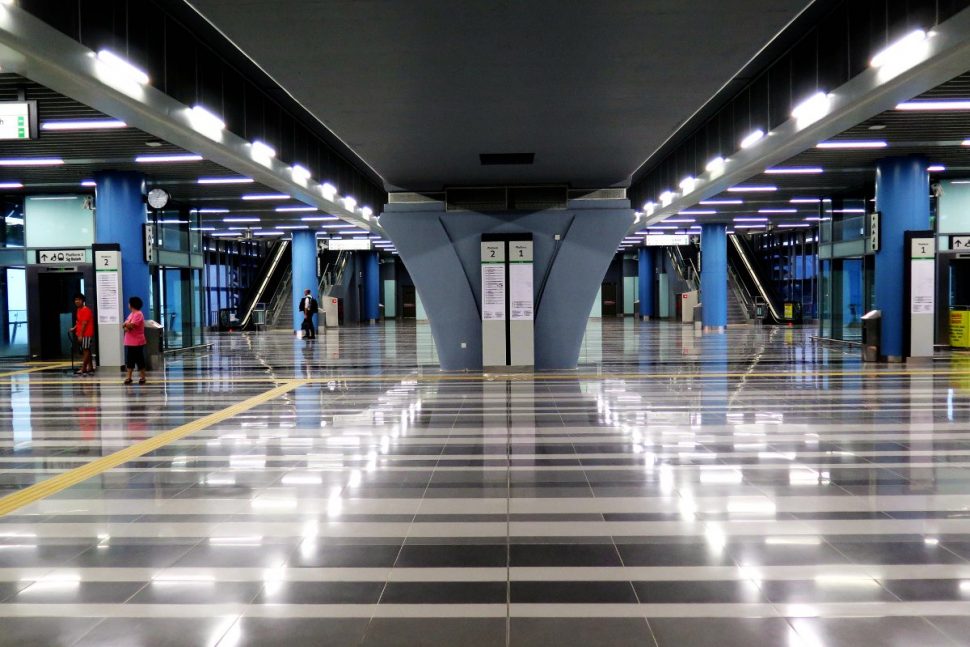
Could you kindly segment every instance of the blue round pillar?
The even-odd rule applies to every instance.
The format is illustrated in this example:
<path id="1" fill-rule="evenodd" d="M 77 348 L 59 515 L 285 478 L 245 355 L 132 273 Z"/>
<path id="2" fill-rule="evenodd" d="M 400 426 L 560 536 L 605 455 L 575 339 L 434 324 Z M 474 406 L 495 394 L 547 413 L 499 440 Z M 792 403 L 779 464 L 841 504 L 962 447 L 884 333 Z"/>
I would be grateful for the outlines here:
<path id="1" fill-rule="evenodd" d="M 653 248 L 641 247 L 638 250 L 638 282 L 639 314 L 642 320 L 646 320 L 655 315 L 654 310 L 654 301 L 655 285 L 654 287 L 655 272 Z"/>
<path id="2" fill-rule="evenodd" d="M 702 305 L 702 317 L 704 329 L 724 329 L 727 324 L 727 268 L 726 225 L 717 223 L 702 224 L 701 239 L 701 288 L 700 301 Z"/>
<path id="3" fill-rule="evenodd" d="M 903 340 L 904 318 L 909 316 L 902 288 L 905 284 L 906 258 L 904 254 L 904 232 L 930 229 L 929 177 L 926 159 L 918 156 L 880 159 L 876 166 L 876 208 L 880 213 L 880 249 L 875 255 L 875 308 L 882 311 L 881 330 L 881 354 L 896 362 L 903 359 Z"/>
<path id="4" fill-rule="evenodd" d="M 363 319 L 372 324 L 376 323 L 379 318 L 380 284 L 380 269 L 378 252 L 374 251 L 363 252 L 363 273 L 364 277 L 363 290 Z"/>
<path id="5" fill-rule="evenodd" d="M 121 245 L 123 303 L 133 296 L 141 297 L 145 304 L 146 312 L 149 313 L 151 282 L 149 266 L 145 259 L 144 242 L 144 226 L 148 220 L 144 196 L 144 176 L 137 172 L 106 171 L 95 174 L 96 205 L 95 226 L 95 242 L 101 244 L 115 243 Z"/>
<path id="6" fill-rule="evenodd" d="M 307 230 L 294 230 L 292 238 L 291 254 L 292 270 L 292 293 L 293 331 L 300 331 L 304 316 L 299 308 L 300 300 L 304 297 L 304 290 L 310 290 L 311 294 L 319 301 L 321 297 L 317 293 L 319 286 L 319 278 L 317 274 L 317 246 L 315 232 Z M 317 315 L 314 315 L 314 325 L 317 326 Z"/>

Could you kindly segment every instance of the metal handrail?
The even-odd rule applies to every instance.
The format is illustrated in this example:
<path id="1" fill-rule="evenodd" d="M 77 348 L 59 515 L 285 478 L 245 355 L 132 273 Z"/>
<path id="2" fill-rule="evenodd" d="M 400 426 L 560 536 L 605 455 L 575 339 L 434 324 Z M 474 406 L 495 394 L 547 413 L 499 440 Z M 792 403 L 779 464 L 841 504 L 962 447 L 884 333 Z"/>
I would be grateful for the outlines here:
<path id="1" fill-rule="evenodd" d="M 752 296 L 743 283 L 739 281 L 734 271 L 729 271 L 729 282 L 733 291 L 746 312 L 748 320 L 756 317 L 756 305 Z"/>
<path id="2" fill-rule="evenodd" d="M 737 237 L 737 234 L 729 234 L 729 238 L 733 244 L 753 281 L 761 297 L 768 307 L 773 318 L 777 322 L 784 320 L 779 315 L 772 300 L 769 297 L 767 291 L 759 279 L 746 253 Z"/>
<path id="3" fill-rule="evenodd" d="M 679 247 L 675 246 L 670 246 L 666 248 L 668 255 L 680 278 L 691 290 L 698 290 L 698 279 L 699 273 L 693 262 L 685 259 Z"/>
<path id="4" fill-rule="evenodd" d="M 270 303 L 268 320 L 271 320 L 270 325 L 276 326 L 286 303 L 290 301 L 291 297 L 292 277 L 292 268 L 287 268 L 286 273 Z"/>

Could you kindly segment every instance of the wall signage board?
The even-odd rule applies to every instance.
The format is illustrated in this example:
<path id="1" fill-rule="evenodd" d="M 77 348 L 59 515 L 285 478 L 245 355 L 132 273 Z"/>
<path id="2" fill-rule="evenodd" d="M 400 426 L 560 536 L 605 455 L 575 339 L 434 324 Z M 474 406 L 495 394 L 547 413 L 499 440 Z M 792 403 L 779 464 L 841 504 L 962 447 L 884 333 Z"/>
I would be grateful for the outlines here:
<path id="1" fill-rule="evenodd" d="M 880 247 L 880 218 L 881 214 L 877 211 L 869 214 L 868 226 L 867 247 L 868 252 L 873 253 L 879 251 Z"/>
<path id="2" fill-rule="evenodd" d="M 481 277 L 482 356 L 483 367 L 505 365 L 508 351 L 506 295 L 506 242 L 502 240 L 482 240 L 480 261 Z"/>
<path id="3" fill-rule="evenodd" d="M 22 102 L 0 102 L 0 140 L 23 140 L 30 139 L 36 136 L 36 102 L 20 101 Z"/>
<path id="4" fill-rule="evenodd" d="M 532 241 L 509 241 L 510 303 L 510 319 L 514 321 L 532 321 L 534 317 L 533 296 L 534 289 L 533 284 Z"/>
<path id="5" fill-rule="evenodd" d="M 950 250 L 961 250 L 970 251 L 970 236 L 950 236 Z"/>
<path id="6" fill-rule="evenodd" d="M 75 264 L 87 262 L 85 250 L 71 249 L 56 249 L 52 250 L 37 250 L 37 262 L 41 264 Z"/>
<path id="7" fill-rule="evenodd" d="M 144 226 L 144 256 L 146 263 L 153 264 L 157 263 L 156 254 L 155 228 L 153 223 L 146 223 Z"/>
<path id="8" fill-rule="evenodd" d="M 690 244 L 690 236 L 685 234 L 647 234 L 645 237 L 645 246 L 684 246 Z"/>
<path id="9" fill-rule="evenodd" d="M 327 241 L 328 249 L 336 251 L 364 251 L 372 249 L 372 240 L 368 239 L 364 240 L 346 239 L 331 239 Z"/>

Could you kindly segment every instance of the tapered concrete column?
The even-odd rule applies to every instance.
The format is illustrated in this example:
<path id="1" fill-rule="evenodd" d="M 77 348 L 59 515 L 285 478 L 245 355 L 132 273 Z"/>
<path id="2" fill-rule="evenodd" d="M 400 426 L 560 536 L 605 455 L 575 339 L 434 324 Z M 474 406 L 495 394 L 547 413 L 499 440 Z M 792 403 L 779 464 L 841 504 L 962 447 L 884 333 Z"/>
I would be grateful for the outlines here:
<path id="1" fill-rule="evenodd" d="M 318 299 L 319 278 L 317 274 L 317 245 L 314 231 L 295 230 L 293 233 L 291 249 L 292 275 L 292 293 L 293 331 L 300 331 L 304 316 L 299 307 L 305 290 L 309 289 L 314 297 Z M 317 315 L 314 314 L 314 326 L 317 326 Z"/>
<path id="2" fill-rule="evenodd" d="M 639 315 L 642 320 L 647 320 L 654 316 L 655 284 L 655 273 L 653 248 L 641 247 L 638 250 L 638 269 Z"/>

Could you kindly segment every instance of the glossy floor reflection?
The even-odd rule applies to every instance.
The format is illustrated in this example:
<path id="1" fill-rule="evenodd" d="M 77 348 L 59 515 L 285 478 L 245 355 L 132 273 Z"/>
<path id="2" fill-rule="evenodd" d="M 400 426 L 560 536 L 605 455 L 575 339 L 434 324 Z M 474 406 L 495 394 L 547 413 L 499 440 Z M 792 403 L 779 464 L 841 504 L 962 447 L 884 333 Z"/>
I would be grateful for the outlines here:
<path id="1" fill-rule="evenodd" d="M 678 324 L 591 319 L 578 372 L 535 376 L 440 374 L 427 324 L 395 323 L 330 332 L 311 344 L 277 333 L 217 337 L 210 352 L 176 357 L 144 387 L 124 387 L 114 374 L 79 381 L 56 369 L 27 373 L 13 365 L 0 375 L 0 492 L 8 495 L 212 413 L 215 423 L 0 518 L 0 645 L 516 645 L 797 646 L 970 644 L 970 355 L 946 355 L 927 367 L 862 366 L 854 354 L 811 344 L 809 329 L 742 327 L 703 337 Z M 241 411 L 226 409 L 280 385 L 291 390 Z"/>

